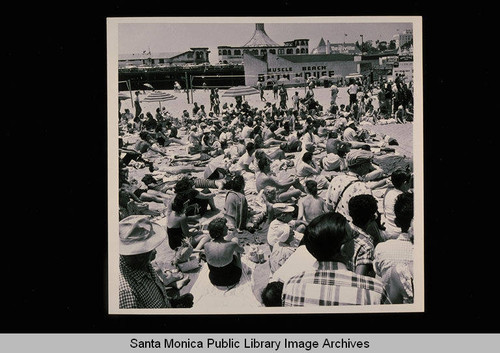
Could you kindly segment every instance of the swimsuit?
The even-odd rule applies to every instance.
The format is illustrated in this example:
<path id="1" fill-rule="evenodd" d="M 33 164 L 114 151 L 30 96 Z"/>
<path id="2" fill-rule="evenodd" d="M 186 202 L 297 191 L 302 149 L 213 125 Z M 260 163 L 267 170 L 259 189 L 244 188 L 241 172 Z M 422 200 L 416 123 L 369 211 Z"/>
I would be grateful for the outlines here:
<path id="1" fill-rule="evenodd" d="M 216 286 L 230 286 L 238 283 L 240 279 L 242 272 L 241 268 L 236 265 L 237 258 L 234 255 L 232 262 L 227 265 L 220 267 L 213 266 L 208 263 L 209 270 L 209 278 L 211 283 Z"/>
<path id="2" fill-rule="evenodd" d="M 171 249 L 174 250 L 182 244 L 182 240 L 184 237 L 183 233 L 181 228 L 167 228 L 168 242 Z"/>

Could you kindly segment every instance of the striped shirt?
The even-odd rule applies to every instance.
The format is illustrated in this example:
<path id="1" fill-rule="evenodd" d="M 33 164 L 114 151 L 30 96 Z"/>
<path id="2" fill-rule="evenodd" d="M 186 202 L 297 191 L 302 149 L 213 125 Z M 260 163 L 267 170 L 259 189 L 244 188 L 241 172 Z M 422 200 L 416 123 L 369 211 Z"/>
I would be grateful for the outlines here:
<path id="1" fill-rule="evenodd" d="M 377 279 L 362 275 L 358 275 L 348 270 L 344 264 L 337 262 L 319 262 L 318 270 L 314 271 L 305 272 L 290 278 L 283 288 L 283 306 L 329 306 L 352 305 L 376 305 L 385 303 L 387 299 L 387 294 L 381 282 Z"/>
<path id="2" fill-rule="evenodd" d="M 165 287 L 154 271 L 150 263 L 147 271 L 139 270 L 129 267 L 120 255 L 119 298 L 119 309 L 130 308 L 167 308 L 171 307 L 167 297 Z"/>

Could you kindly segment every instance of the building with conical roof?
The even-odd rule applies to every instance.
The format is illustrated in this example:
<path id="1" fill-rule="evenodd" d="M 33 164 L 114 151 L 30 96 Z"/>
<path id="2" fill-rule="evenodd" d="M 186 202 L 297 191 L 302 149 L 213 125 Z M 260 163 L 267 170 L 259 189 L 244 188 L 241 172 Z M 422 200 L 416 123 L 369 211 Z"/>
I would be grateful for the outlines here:
<path id="1" fill-rule="evenodd" d="M 243 63 L 243 56 L 245 52 L 250 53 L 255 56 L 266 56 L 269 54 L 275 54 L 279 55 L 288 54 L 308 54 L 309 39 L 295 39 L 284 43 L 284 45 L 281 45 L 272 40 L 266 32 L 263 23 L 257 23 L 255 26 L 255 30 L 251 38 L 243 45 L 238 47 L 228 46 L 218 46 L 218 53 L 219 63 L 232 64 L 239 64 Z"/>
<path id="2" fill-rule="evenodd" d="M 256 26 L 254 33 L 252 37 L 247 43 L 242 46 L 245 47 L 277 47 L 280 45 L 279 44 L 275 42 L 269 37 L 265 31 L 264 26 L 265 25 L 261 23 L 257 23 Z"/>

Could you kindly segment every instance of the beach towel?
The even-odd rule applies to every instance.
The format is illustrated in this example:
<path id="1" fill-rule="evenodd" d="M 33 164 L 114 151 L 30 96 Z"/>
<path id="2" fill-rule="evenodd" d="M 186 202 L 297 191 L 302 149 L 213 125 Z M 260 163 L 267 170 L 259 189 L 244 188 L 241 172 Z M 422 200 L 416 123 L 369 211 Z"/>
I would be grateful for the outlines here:
<path id="1" fill-rule="evenodd" d="M 252 271 L 256 266 L 242 257 L 242 274 L 239 283 L 231 287 L 215 286 L 210 282 L 209 275 L 209 269 L 207 263 L 203 264 L 198 277 L 190 292 L 194 297 L 193 309 L 205 312 L 211 312 L 222 313 L 227 309 L 231 309 L 237 311 L 244 311 L 247 309 L 253 309 L 262 306 L 255 296 L 252 290 Z"/>

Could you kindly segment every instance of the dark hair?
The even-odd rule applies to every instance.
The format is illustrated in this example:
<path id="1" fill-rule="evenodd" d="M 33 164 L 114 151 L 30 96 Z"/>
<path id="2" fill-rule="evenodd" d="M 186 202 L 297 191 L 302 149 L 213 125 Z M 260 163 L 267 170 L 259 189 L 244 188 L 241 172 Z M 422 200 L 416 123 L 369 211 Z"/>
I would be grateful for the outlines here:
<path id="1" fill-rule="evenodd" d="M 231 186 L 231 190 L 238 192 L 242 192 L 244 191 L 245 181 L 243 176 L 241 175 L 236 175 L 232 180 Z"/>
<path id="2" fill-rule="evenodd" d="M 246 145 L 246 150 L 247 152 L 251 150 L 255 150 L 255 146 L 253 142 L 248 142 Z"/>
<path id="3" fill-rule="evenodd" d="M 401 228 L 402 232 L 407 232 L 411 224 L 411 222 L 414 216 L 414 200 L 413 193 L 408 192 L 404 192 L 397 196 L 394 206 L 395 219 L 395 223 Z"/>
<path id="4" fill-rule="evenodd" d="M 227 222 L 226 218 L 223 217 L 219 217 L 214 219 L 209 223 L 208 228 L 209 233 L 211 238 L 216 239 L 220 237 L 224 234 L 224 229 L 225 227 Z"/>
<path id="5" fill-rule="evenodd" d="M 403 184 L 405 182 L 410 180 L 410 173 L 402 169 L 396 169 L 391 175 L 391 181 L 395 188 L 399 189 Z"/>
<path id="6" fill-rule="evenodd" d="M 349 215 L 351 216 L 353 223 L 357 226 L 362 228 L 364 226 L 373 218 L 378 209 L 377 201 L 372 195 L 368 194 L 362 194 L 360 195 L 356 195 L 351 198 L 348 203 Z"/>
<path id="7" fill-rule="evenodd" d="M 144 140 L 146 140 L 149 134 L 147 134 L 149 133 L 145 131 L 142 131 L 139 133 L 139 137 Z"/>
<path id="8" fill-rule="evenodd" d="M 188 199 L 185 195 L 181 194 L 179 194 L 175 196 L 172 202 L 171 207 L 172 211 L 176 212 L 177 213 L 181 213 L 183 210 L 185 206 L 185 202 L 189 200 Z"/>
<path id="9" fill-rule="evenodd" d="M 276 281 L 274 282 L 269 282 L 261 292 L 261 299 L 263 304 L 267 307 L 282 307 L 282 294 L 284 285 L 283 282 Z"/>
<path id="10" fill-rule="evenodd" d="M 260 171 L 264 171 L 264 170 L 269 163 L 268 159 L 266 158 L 259 158 L 258 161 L 258 167 Z"/>
<path id="11" fill-rule="evenodd" d="M 192 181 L 189 178 L 189 177 L 184 176 L 183 178 L 176 182 L 174 189 L 175 193 L 177 193 L 191 189 L 193 185 Z"/>
<path id="12" fill-rule="evenodd" d="M 302 161 L 307 163 L 308 162 L 312 160 L 312 156 L 313 156 L 312 152 L 306 151 L 308 152 L 305 152 L 302 158 Z"/>
<path id="13" fill-rule="evenodd" d="M 342 215 L 336 212 L 327 212 L 313 219 L 306 228 L 304 234 L 304 243 L 308 251 L 319 261 L 330 261 L 335 259 L 342 260 L 341 247 L 344 242 L 348 240 L 347 237 L 348 233 L 347 229 L 348 225 L 347 219 Z"/>
<path id="14" fill-rule="evenodd" d="M 317 182 L 314 180 L 307 180 L 305 184 L 306 188 L 306 189 L 311 195 L 316 196 L 317 196 Z"/>

